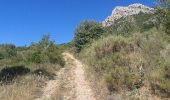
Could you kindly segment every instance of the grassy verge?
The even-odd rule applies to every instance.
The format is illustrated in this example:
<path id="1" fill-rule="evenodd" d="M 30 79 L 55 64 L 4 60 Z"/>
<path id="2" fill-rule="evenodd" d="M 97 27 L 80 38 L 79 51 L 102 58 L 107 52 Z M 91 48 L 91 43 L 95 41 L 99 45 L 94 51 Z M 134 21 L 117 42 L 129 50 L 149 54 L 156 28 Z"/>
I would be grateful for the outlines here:
<path id="1" fill-rule="evenodd" d="M 100 39 L 91 44 L 88 48 L 84 49 L 79 55 L 80 58 L 88 65 L 87 70 L 89 76 L 94 76 L 94 81 L 98 81 L 96 83 L 97 88 L 101 88 L 106 86 L 108 90 L 112 93 L 116 92 L 121 93 L 124 91 L 128 91 L 132 93 L 133 95 L 132 96 L 136 95 L 138 92 L 133 93 L 135 91 L 140 91 L 145 85 L 146 87 L 146 83 L 149 83 L 149 86 L 144 88 L 150 89 L 151 87 L 150 96 L 153 93 L 160 96 L 167 97 L 170 91 L 169 84 L 170 79 L 169 74 L 169 65 L 167 60 L 169 54 L 167 53 L 169 49 L 168 48 L 169 43 L 168 34 L 167 36 L 164 32 L 154 29 L 151 30 L 146 32 L 140 33 L 135 33 L 129 37 L 125 37 L 120 35 L 116 36 L 109 36 L 105 38 Z"/>

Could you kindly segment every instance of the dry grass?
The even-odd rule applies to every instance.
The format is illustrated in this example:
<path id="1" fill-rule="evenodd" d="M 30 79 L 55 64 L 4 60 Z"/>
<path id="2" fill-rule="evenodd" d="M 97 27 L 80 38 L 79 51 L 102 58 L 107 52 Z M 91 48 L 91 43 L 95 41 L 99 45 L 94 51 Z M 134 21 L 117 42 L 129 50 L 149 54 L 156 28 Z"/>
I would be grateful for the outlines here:
<path id="1" fill-rule="evenodd" d="M 139 94 L 140 95 L 137 94 L 141 92 L 134 92 L 135 90 L 139 91 L 143 86 L 144 85 L 144 81 L 148 81 L 148 83 L 154 86 L 154 87 L 150 86 L 150 96 L 152 93 L 152 89 L 155 90 L 159 90 L 164 89 L 168 94 L 169 92 L 169 78 L 168 70 L 169 66 L 165 64 L 167 63 L 163 60 L 166 58 L 162 58 L 161 51 L 165 49 L 166 45 L 170 44 L 168 43 L 169 39 L 166 38 L 170 36 L 168 36 L 163 32 L 159 30 L 153 29 L 152 30 L 142 33 L 136 33 L 131 36 L 127 37 L 124 37 L 120 35 L 118 36 L 109 36 L 102 39 L 100 39 L 91 44 L 91 46 L 83 50 L 82 51 L 79 55 L 80 58 L 88 65 L 87 70 L 87 74 L 89 74 L 88 76 L 92 77 L 92 79 L 91 80 L 96 91 L 100 95 L 105 95 L 105 98 L 106 97 L 110 94 L 106 92 L 104 93 L 99 92 L 102 91 L 107 87 L 111 94 L 115 92 L 121 93 L 123 89 L 123 91 L 129 92 L 132 96 L 126 96 L 126 98 L 128 97 L 132 97 L 137 98 L 143 95 Z M 154 70 L 158 68 L 164 73 L 160 74 Z M 167 49 L 166 54 L 169 55 L 168 50 L 170 49 Z M 159 89 L 158 87 L 153 85 L 159 85 Z M 155 81 L 154 77 L 158 79 Z M 142 96 L 140 99 L 138 100 L 142 100 Z M 163 96 L 162 94 L 158 96 Z M 144 96 L 143 96 L 144 99 L 146 97 Z M 166 66 L 168 67 L 167 69 L 165 66 Z M 135 97 L 135 95 L 139 95 L 137 96 Z M 166 71 L 164 71 L 165 69 L 166 68 Z"/>
<path id="2" fill-rule="evenodd" d="M 0 88 L 0 100 L 32 100 L 41 96 L 42 92 L 42 88 L 46 85 L 46 82 L 52 79 L 53 79 L 54 75 L 55 75 L 55 71 L 59 70 L 61 66 L 57 65 L 46 63 L 47 64 L 39 65 L 29 65 L 32 67 L 27 67 L 31 69 L 31 73 L 30 71 L 28 74 L 15 77 L 9 84 L 5 85 L 1 85 Z"/>
<path id="3" fill-rule="evenodd" d="M 32 75 L 29 75 L 21 77 L 17 80 L 20 80 L 18 83 L 16 79 L 16 82 L 9 84 L 11 85 L 6 85 L 0 86 L 0 100 L 32 100 L 37 96 L 39 96 L 41 92 L 40 90 L 43 85 L 46 85 L 44 84 L 45 80 L 43 77 L 40 77 Z"/>

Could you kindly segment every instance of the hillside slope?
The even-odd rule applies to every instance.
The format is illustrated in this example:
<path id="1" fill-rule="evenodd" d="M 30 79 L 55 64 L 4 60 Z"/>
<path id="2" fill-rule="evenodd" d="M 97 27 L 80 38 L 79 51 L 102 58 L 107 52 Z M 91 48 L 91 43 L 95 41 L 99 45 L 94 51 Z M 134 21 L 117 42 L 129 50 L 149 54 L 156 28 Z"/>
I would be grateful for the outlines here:
<path id="1" fill-rule="evenodd" d="M 104 100 L 114 100 L 115 98 L 119 99 L 128 100 L 166 100 L 170 98 L 170 79 L 169 75 L 170 71 L 168 52 L 169 52 L 170 39 L 169 33 L 167 33 L 161 20 L 163 18 L 160 12 L 154 12 L 154 9 L 148 7 L 140 4 L 133 4 L 127 7 L 118 7 L 113 10 L 113 14 L 105 21 L 104 20 L 104 25 L 93 21 L 86 21 L 81 23 L 76 30 L 75 35 L 74 41 L 75 47 L 74 45 L 76 55 L 87 65 L 86 69 L 86 73 L 89 79 L 94 90 L 98 97 Z"/>

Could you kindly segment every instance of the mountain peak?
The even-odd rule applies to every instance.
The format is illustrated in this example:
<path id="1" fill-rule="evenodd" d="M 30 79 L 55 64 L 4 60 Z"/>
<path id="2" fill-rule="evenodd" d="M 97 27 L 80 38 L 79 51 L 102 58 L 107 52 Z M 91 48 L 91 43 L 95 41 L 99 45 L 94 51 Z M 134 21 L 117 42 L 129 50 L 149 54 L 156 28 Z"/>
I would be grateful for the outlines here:
<path id="1" fill-rule="evenodd" d="M 111 26 L 113 24 L 114 24 L 115 21 L 123 17 L 129 16 L 132 15 L 139 14 L 140 12 L 150 14 L 154 12 L 154 9 L 139 3 L 134 3 L 136 4 L 132 4 L 126 7 L 122 6 L 118 6 L 114 8 L 116 9 L 113 9 L 111 16 L 109 16 L 105 19 L 106 20 L 102 22 L 102 24 L 104 27 Z"/>

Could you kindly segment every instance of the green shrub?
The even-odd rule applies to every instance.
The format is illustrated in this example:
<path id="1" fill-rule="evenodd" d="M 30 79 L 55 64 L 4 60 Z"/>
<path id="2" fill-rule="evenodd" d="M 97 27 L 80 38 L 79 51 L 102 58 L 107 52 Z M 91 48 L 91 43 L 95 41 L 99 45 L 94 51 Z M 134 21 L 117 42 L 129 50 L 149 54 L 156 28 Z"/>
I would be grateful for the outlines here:
<path id="1" fill-rule="evenodd" d="M 131 90 L 136 89 L 141 87 L 142 81 L 143 79 L 140 73 L 136 72 L 130 72 L 128 68 L 126 67 L 117 67 L 113 68 L 108 70 L 110 70 L 109 73 L 108 72 L 105 76 L 105 81 L 109 90 L 114 91 L 118 91 L 124 88 L 131 89 Z"/>
<path id="2" fill-rule="evenodd" d="M 66 65 L 65 64 L 65 62 L 61 54 L 60 49 L 56 46 L 52 45 L 48 47 L 50 48 L 47 49 L 47 55 L 49 58 L 49 60 L 50 62 L 55 64 L 56 63 L 62 66 Z"/>
<path id="3" fill-rule="evenodd" d="M 157 13 L 161 15 L 160 18 L 162 23 L 163 23 L 165 30 L 167 34 L 170 34 L 170 0 L 157 0 L 159 3 L 158 2 L 159 6 L 158 8 L 157 6 Z"/>
<path id="4" fill-rule="evenodd" d="M 4 57 L 4 56 L 1 52 L 0 54 L 0 60 L 5 58 Z"/>
<path id="5" fill-rule="evenodd" d="M 152 87 L 152 88 L 156 94 L 163 95 L 163 93 L 167 94 L 167 97 L 170 92 L 170 84 L 169 69 L 170 69 L 169 66 L 167 67 L 163 67 L 155 68 L 151 73 L 150 77 L 152 84 L 151 83 Z"/>
<path id="6" fill-rule="evenodd" d="M 167 97 L 170 92 L 170 68 L 169 63 L 170 65 L 169 61 L 170 57 L 169 58 L 170 52 L 169 54 L 170 50 L 170 46 L 169 43 L 163 51 L 162 49 L 160 54 L 162 55 L 160 55 L 162 60 L 158 62 L 160 63 L 156 65 L 158 66 L 156 67 L 152 70 L 150 75 L 149 77 L 152 84 L 151 83 L 153 91 L 157 94 L 162 95 L 160 96 L 165 96 L 166 93 L 168 95 L 166 95 Z"/>
<path id="7" fill-rule="evenodd" d="M 0 44 L 0 48 L 1 58 L 8 58 L 6 59 L 13 57 L 17 55 L 16 49 L 15 45 L 11 44 L 2 44 L 1 46 Z"/>
<path id="8" fill-rule="evenodd" d="M 127 58 L 129 54 L 129 52 L 134 52 L 132 49 L 133 42 L 131 38 L 120 36 L 108 36 L 108 37 L 100 39 L 92 44 L 92 46 L 85 50 L 81 52 L 82 56 L 88 64 L 91 64 L 88 66 L 91 66 L 89 70 L 94 70 L 96 74 L 97 73 L 103 77 L 104 75 L 104 79 L 109 90 L 112 91 L 118 91 L 122 89 L 122 88 L 133 89 L 138 88 L 141 86 L 143 79 L 143 72 L 137 68 L 132 70 L 130 64 L 132 63 L 128 60 L 131 58 Z"/>
<path id="9" fill-rule="evenodd" d="M 126 73 L 129 71 L 124 67 L 118 67 L 111 69 L 111 71 L 109 73 L 105 75 L 105 79 L 107 86 L 110 91 L 117 91 L 121 89 L 122 88 L 123 88 L 124 83 L 125 85 L 125 79 Z"/>
<path id="10" fill-rule="evenodd" d="M 37 43 L 33 43 L 29 48 L 26 53 L 27 53 L 27 61 L 29 62 L 38 64 L 43 63 L 48 63 L 57 64 L 63 66 L 65 65 L 65 62 L 62 55 L 62 50 L 54 43 L 55 42 L 50 40 L 50 36 L 48 35 L 44 35 L 42 39 Z"/>
<path id="11" fill-rule="evenodd" d="M 30 61 L 34 63 L 41 63 L 41 52 L 39 51 L 35 52 L 31 55 Z"/>
<path id="12" fill-rule="evenodd" d="M 98 58 L 102 58 L 103 57 L 109 53 L 121 52 L 119 51 L 124 48 L 127 48 L 125 47 L 129 45 L 129 41 L 128 40 L 130 39 L 120 36 L 116 36 L 118 37 L 109 36 L 111 37 L 105 38 L 103 39 L 98 41 L 98 42 L 94 47 L 95 52 L 95 56 Z"/>
<path id="13" fill-rule="evenodd" d="M 74 42 L 75 46 L 77 52 L 80 52 L 82 48 L 84 48 L 86 44 L 87 44 L 93 40 L 97 39 L 97 38 L 101 37 L 101 36 L 104 32 L 104 31 L 101 24 L 98 23 L 93 21 L 85 21 L 81 23 L 80 24 L 77 28 L 75 32 Z"/>
<path id="14" fill-rule="evenodd" d="M 7 48 L 7 52 L 6 50 L 7 54 L 6 57 L 10 57 L 9 58 L 17 55 L 17 54 L 14 48 L 9 48 L 8 50 Z"/>

